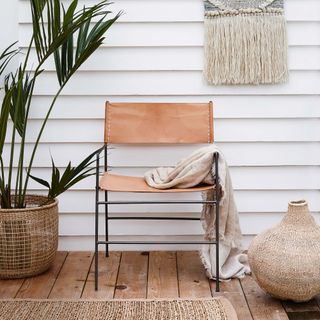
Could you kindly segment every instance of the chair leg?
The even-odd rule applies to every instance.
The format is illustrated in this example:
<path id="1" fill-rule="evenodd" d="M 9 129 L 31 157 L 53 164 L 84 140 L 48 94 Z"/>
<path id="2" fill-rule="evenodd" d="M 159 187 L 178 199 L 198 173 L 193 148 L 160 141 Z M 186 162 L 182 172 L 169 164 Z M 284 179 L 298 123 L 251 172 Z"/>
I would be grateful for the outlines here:
<path id="1" fill-rule="evenodd" d="M 99 227 L 98 224 L 99 215 L 98 208 L 97 200 L 96 198 L 95 211 L 95 253 L 94 257 L 95 269 L 95 289 L 97 292 L 98 288 L 98 267 L 99 269 L 98 262 L 98 239 L 99 241 L 98 234 Z"/>
<path id="2" fill-rule="evenodd" d="M 96 241 L 95 246 L 95 291 L 99 290 L 98 289 L 98 245 Z"/>
<path id="3" fill-rule="evenodd" d="M 216 206 L 216 244 L 216 292 L 219 292 L 220 290 L 220 279 L 219 274 L 220 270 L 219 255 L 219 201 L 217 201 Z"/>
<path id="4" fill-rule="evenodd" d="M 107 204 L 108 198 L 108 191 L 105 191 L 105 224 L 105 241 L 108 241 L 109 239 L 109 225 L 108 227 L 109 222 L 108 207 L 108 202 Z M 105 248 L 105 256 L 108 257 L 109 257 L 109 247 L 108 243 L 106 243 Z"/>
<path id="5" fill-rule="evenodd" d="M 216 240 L 216 292 L 220 292 L 220 279 L 219 274 L 220 270 L 219 253 L 219 215 L 220 195 L 219 181 L 218 162 L 219 154 L 215 152 L 215 175 L 216 195 L 215 193 L 216 199 L 216 206 L 215 204 L 216 211 L 215 209 L 216 217 L 215 222 L 216 236 L 215 234 Z"/>
<path id="6" fill-rule="evenodd" d="M 95 258 L 94 256 L 95 264 L 95 290 L 98 290 L 98 249 L 99 243 L 98 245 L 99 237 L 99 203 L 98 205 L 99 199 L 99 156 L 97 153 L 96 162 L 96 178 L 95 197 Z"/>

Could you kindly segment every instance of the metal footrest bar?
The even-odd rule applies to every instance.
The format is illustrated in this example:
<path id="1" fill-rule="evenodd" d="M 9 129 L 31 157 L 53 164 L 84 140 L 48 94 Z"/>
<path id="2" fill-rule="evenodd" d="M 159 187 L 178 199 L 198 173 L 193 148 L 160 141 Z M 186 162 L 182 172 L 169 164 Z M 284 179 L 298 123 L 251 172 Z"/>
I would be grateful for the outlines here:
<path id="1" fill-rule="evenodd" d="M 206 244 L 210 245 L 211 244 L 217 245 L 217 242 L 215 241 L 128 241 L 120 240 L 118 241 L 100 241 L 96 242 L 100 245 L 103 244 L 138 244 L 142 245 L 155 244 L 182 244 L 189 245 Z"/>
<path id="2" fill-rule="evenodd" d="M 107 201 L 101 201 L 97 202 L 98 205 L 102 205 L 109 204 L 107 205 L 126 204 L 211 204 L 213 205 L 217 203 L 217 201 L 210 201 L 202 200 L 196 201 L 198 200 L 192 201 L 179 201 L 173 200 L 171 201 L 111 201 L 105 202 Z"/>
<path id="3" fill-rule="evenodd" d="M 198 218 L 194 218 L 176 217 L 144 217 L 138 216 L 140 217 L 108 217 L 108 220 L 175 220 L 194 221 L 198 221 L 202 219 Z"/>

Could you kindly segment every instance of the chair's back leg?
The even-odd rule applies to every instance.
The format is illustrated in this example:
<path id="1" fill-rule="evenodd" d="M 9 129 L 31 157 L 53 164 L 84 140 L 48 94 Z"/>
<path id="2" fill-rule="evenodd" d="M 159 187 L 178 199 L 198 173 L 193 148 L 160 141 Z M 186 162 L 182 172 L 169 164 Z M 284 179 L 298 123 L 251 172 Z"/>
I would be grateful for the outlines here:
<path id="1" fill-rule="evenodd" d="M 105 240 L 106 242 L 109 241 L 109 231 L 108 224 L 109 220 L 108 209 L 108 191 L 105 191 L 105 224 Z M 105 253 L 106 257 L 109 257 L 109 246 L 107 242 L 105 245 Z"/>

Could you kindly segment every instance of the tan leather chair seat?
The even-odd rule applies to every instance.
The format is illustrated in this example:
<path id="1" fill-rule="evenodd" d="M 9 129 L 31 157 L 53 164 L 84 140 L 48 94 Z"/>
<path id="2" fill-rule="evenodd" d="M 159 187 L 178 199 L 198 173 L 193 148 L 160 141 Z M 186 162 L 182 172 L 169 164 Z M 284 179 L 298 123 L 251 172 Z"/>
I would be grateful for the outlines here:
<path id="1" fill-rule="evenodd" d="M 213 188 L 213 185 L 199 185 L 195 187 L 185 189 L 181 189 L 175 188 L 160 190 L 162 189 L 156 189 L 149 186 L 145 181 L 143 177 L 137 177 L 120 175 L 107 173 L 104 173 L 100 181 L 99 185 L 102 190 L 118 192 L 131 192 L 154 193 L 167 193 L 190 192 L 194 192 L 205 191 Z"/>

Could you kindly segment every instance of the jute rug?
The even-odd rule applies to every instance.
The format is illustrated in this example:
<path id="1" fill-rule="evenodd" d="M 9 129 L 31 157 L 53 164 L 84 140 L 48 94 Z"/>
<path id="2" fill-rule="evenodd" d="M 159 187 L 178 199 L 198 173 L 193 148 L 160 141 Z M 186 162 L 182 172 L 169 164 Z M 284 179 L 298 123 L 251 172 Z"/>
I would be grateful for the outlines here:
<path id="1" fill-rule="evenodd" d="M 219 298 L 195 300 L 110 300 L 106 301 L 88 300 L 67 301 L 53 300 L 0 300 L 0 319 L 3 320 L 68 320 L 155 320 L 220 320 L 238 320 L 237 316 L 230 302 L 225 297 L 217 297 Z"/>

